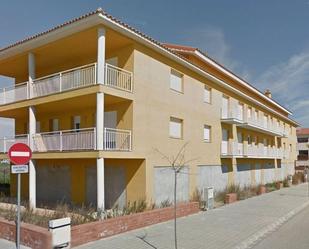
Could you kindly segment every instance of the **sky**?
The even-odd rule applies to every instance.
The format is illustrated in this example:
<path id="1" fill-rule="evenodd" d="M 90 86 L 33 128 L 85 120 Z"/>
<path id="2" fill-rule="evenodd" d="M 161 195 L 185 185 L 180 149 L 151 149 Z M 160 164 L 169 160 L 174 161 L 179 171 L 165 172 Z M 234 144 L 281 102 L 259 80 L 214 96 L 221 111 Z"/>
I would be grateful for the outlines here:
<path id="1" fill-rule="evenodd" d="M 1 2 L 0 15 L 0 47 L 4 47 L 14 42 L 47 29 L 100 7 L 112 15 L 149 35 L 159 41 L 193 46 L 199 48 L 249 82 L 262 91 L 270 88 L 274 99 L 278 101 L 293 112 L 292 118 L 299 122 L 303 126 L 309 127 L 309 16 L 309 0 L 190 0 L 158 0 L 154 1 L 138 0 L 64 0 L 43 1 L 37 0 L 11 0 Z M 12 134 L 14 127 L 11 120 L 0 119 L 0 136 Z M 12 79 L 0 77 L 0 87 L 12 84 Z"/>

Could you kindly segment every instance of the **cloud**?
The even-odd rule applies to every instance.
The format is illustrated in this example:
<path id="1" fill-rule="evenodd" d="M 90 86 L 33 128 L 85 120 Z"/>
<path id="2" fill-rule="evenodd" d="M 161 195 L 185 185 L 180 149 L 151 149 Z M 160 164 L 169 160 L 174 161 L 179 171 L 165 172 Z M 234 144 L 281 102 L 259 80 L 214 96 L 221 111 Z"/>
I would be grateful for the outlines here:
<path id="1" fill-rule="evenodd" d="M 223 30 L 217 27 L 212 26 L 208 26 L 203 27 L 190 29 L 185 32 L 185 36 L 183 39 L 185 43 L 194 47 L 197 47 L 208 54 L 211 57 L 221 64 L 222 64 L 229 69 L 235 72 L 242 77 L 247 80 L 251 79 L 251 75 L 249 69 L 238 61 L 232 58 L 231 53 L 231 48 L 227 41 Z"/>
<path id="2" fill-rule="evenodd" d="M 231 51 L 232 49 L 228 42 L 222 29 L 212 26 L 203 26 L 205 27 L 194 28 L 184 32 L 185 36 L 181 38 L 185 43 L 194 47 L 197 47 L 204 51 L 211 57 L 231 70 L 249 82 L 255 83 L 254 85 L 262 91 L 269 88 L 272 92 L 275 99 L 293 112 L 293 118 L 304 126 L 309 127 L 309 50 L 305 50 L 297 54 L 291 56 L 288 60 L 273 66 L 265 70 L 261 75 L 257 76 L 253 74 L 254 70 L 231 57 Z"/>
<path id="3" fill-rule="evenodd" d="M 267 70 L 256 80 L 257 86 L 263 89 L 269 88 L 271 90 L 274 97 L 276 99 L 282 104 L 290 109 L 294 114 L 294 118 L 304 126 L 309 127 L 309 57 L 309 50 L 305 50 L 290 57 L 287 61 L 271 67 Z"/>

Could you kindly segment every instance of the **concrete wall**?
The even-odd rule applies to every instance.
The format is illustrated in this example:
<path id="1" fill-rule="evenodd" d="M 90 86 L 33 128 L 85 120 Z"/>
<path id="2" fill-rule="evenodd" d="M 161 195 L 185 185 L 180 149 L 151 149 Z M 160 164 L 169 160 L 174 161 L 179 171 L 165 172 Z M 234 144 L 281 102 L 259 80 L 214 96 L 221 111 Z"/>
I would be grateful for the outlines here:
<path id="1" fill-rule="evenodd" d="M 160 205 L 163 201 L 167 201 L 174 202 L 174 171 L 169 167 L 154 167 L 154 180 L 155 198 L 154 200 L 157 205 Z M 177 176 L 177 201 L 181 202 L 182 201 L 189 201 L 189 172 L 188 167 L 184 167 Z"/>
<path id="2" fill-rule="evenodd" d="M 224 189 L 228 184 L 228 167 L 224 165 L 199 165 L 198 168 L 198 177 L 197 175 L 198 181 L 198 190 L 202 190 L 207 187 L 214 187 L 215 192 L 216 191 L 220 191 Z"/>
<path id="3" fill-rule="evenodd" d="M 239 164 L 236 166 L 235 179 L 235 184 L 239 185 L 241 187 L 248 186 L 252 184 L 251 173 L 252 167 L 251 169 L 251 164 Z"/>

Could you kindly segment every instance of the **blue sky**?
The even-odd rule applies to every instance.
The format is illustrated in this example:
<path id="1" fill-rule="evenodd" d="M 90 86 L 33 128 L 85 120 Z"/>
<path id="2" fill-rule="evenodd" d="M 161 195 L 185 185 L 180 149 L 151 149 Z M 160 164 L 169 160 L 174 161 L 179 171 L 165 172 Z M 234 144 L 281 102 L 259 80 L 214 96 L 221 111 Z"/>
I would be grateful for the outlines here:
<path id="1" fill-rule="evenodd" d="M 158 0 L 154 1 L 136 0 L 107 0 L 103 1 L 93 0 L 59 0 L 47 1 L 31 0 L 23 1 L 10 0 L 1 3 L 0 16 L 0 48 L 28 36 L 42 31 L 92 10 L 101 7 L 111 14 L 135 27 L 159 41 L 175 43 L 198 47 L 263 91 L 267 88 L 271 88 L 274 98 L 294 112 L 293 118 L 309 128 L 309 31 L 308 27 L 309 19 L 309 0 L 217 0 L 181 0 L 169 1 Z M 0 120 L 0 136 L 11 133 L 13 129 L 11 122 Z M 9 79 L 0 78 L 0 87 L 10 83 Z"/>

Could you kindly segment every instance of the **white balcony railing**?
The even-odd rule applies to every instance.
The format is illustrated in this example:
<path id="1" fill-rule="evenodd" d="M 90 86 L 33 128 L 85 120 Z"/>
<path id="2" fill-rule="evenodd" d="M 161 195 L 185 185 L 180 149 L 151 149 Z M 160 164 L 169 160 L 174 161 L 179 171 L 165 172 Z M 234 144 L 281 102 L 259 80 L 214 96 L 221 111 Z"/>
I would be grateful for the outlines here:
<path id="1" fill-rule="evenodd" d="M 95 128 L 84 128 L 86 129 L 70 130 L 60 131 L 40 133 L 33 135 L 34 143 L 34 151 L 38 152 L 59 151 L 69 151 L 92 150 L 96 150 L 96 135 Z M 124 130 L 108 128 L 104 128 L 104 150 L 115 151 L 131 151 L 131 130 Z"/>
<path id="2" fill-rule="evenodd" d="M 221 119 L 236 119 L 240 121 L 243 121 L 243 115 L 241 114 L 236 106 L 232 106 L 234 107 L 228 107 L 228 109 L 226 110 L 221 109 Z"/>
<path id="3" fill-rule="evenodd" d="M 106 63 L 105 70 L 105 85 L 130 92 L 134 91 L 133 90 L 133 73 Z"/>
<path id="4" fill-rule="evenodd" d="M 19 101 L 29 98 L 28 87 L 28 83 L 26 82 L 24 83 L 22 83 L 14 85 L 0 89 L 0 105 L 2 105 Z"/>
<path id="5" fill-rule="evenodd" d="M 1 139 L 0 140 L 0 152 L 3 153 L 7 153 L 10 147 L 15 144 L 18 143 L 24 143 L 28 145 L 29 145 L 29 136 L 25 134 L 21 135 L 17 135 L 13 137 L 5 137 Z"/>
<path id="6" fill-rule="evenodd" d="M 268 120 L 266 122 L 264 119 L 258 118 L 251 116 L 253 117 L 248 117 L 245 119 L 245 123 L 246 123 L 250 126 L 258 127 L 259 128 L 266 131 L 274 133 L 279 135 L 283 135 L 282 129 L 276 125 L 272 122 Z"/>
<path id="7" fill-rule="evenodd" d="M 69 130 L 59 131 L 40 133 L 33 135 L 34 147 L 34 151 L 38 152 L 57 151 L 65 151 L 88 150 L 94 150 L 96 147 L 96 141 L 95 128 L 85 128 L 87 129 Z"/>
<path id="8" fill-rule="evenodd" d="M 244 144 L 242 143 L 235 142 L 227 143 L 223 141 L 221 147 L 221 155 L 224 156 L 242 157 L 267 158 L 276 158 L 280 159 L 284 157 L 283 156 L 282 149 L 280 148 L 265 146 L 261 143 L 257 145 L 250 145 L 244 146 Z"/>
<path id="9" fill-rule="evenodd" d="M 33 81 L 33 89 L 32 91 L 33 97 L 37 97 L 65 91 L 86 86 L 96 84 L 96 64 L 91 64 L 58 73 L 40 78 Z"/>
<path id="10" fill-rule="evenodd" d="M 27 82 L 0 89 L 0 105 L 11 103 L 22 100 L 49 95 L 66 91 L 86 86 L 97 84 L 97 64 L 95 63 L 71 69 L 50 75 L 35 79 L 31 85 Z M 105 82 L 99 82 L 107 86 L 129 92 L 133 92 L 133 73 L 123 69 L 107 64 L 105 66 Z"/>
<path id="11" fill-rule="evenodd" d="M 122 130 L 109 128 L 105 128 L 104 131 L 104 150 L 123 151 L 131 151 L 131 131 L 129 130 Z"/>

